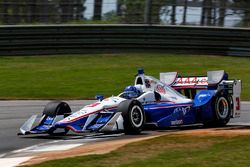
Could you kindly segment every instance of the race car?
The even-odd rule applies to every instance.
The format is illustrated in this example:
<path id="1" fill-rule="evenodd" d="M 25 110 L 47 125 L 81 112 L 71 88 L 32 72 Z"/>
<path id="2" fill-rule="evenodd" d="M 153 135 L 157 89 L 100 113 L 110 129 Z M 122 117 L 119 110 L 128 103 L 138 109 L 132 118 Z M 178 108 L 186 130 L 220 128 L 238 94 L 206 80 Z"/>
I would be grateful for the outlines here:
<path id="1" fill-rule="evenodd" d="M 102 96 L 97 97 L 98 101 L 85 106 L 80 110 L 72 113 L 70 107 L 67 103 L 59 101 L 55 101 L 48 103 L 45 107 L 41 118 L 37 125 L 33 126 L 38 115 L 31 116 L 23 125 L 20 129 L 22 135 L 33 134 L 41 134 L 46 133 L 52 135 L 65 134 L 70 130 L 77 133 L 94 132 L 98 132 L 102 133 L 109 132 L 123 132 L 126 134 L 138 134 L 144 129 L 145 125 L 150 125 L 159 128 L 163 128 L 201 123 L 207 126 L 223 126 L 227 124 L 231 118 L 240 117 L 240 111 L 241 80 L 228 80 L 228 75 L 223 70 L 219 71 L 209 71 L 206 77 L 179 77 L 177 72 L 160 73 L 160 80 L 144 74 L 144 70 L 141 68 L 136 76 L 134 85 L 126 87 L 124 91 L 117 96 L 106 98 Z M 182 91 L 186 92 L 191 89 L 194 98 L 188 98 L 180 93 Z"/>

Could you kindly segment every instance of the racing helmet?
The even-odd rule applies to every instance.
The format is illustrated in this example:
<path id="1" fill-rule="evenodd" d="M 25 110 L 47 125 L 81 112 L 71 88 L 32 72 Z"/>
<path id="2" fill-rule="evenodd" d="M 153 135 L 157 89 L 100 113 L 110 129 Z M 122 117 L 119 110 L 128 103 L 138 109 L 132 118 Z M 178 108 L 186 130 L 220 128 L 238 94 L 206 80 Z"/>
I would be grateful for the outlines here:
<path id="1" fill-rule="evenodd" d="M 127 99 L 136 98 L 140 96 L 142 92 L 141 93 L 141 89 L 137 86 L 128 86 L 124 89 L 123 96 L 123 97 Z"/>

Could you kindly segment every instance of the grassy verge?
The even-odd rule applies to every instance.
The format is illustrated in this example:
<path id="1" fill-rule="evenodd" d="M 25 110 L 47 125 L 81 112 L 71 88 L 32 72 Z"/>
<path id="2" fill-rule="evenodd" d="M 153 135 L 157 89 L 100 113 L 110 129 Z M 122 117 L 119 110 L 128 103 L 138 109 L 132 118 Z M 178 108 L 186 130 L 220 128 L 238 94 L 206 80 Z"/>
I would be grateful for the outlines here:
<path id="1" fill-rule="evenodd" d="M 203 137 L 191 136 L 173 135 L 171 136 L 164 136 L 140 142 L 130 144 L 110 153 L 102 155 L 97 155 L 81 156 L 73 158 L 69 158 L 60 160 L 49 161 L 41 164 L 32 166 L 33 167 L 50 167 L 59 166 L 90 167 L 99 167 L 101 166 L 106 167 L 120 166 L 124 167 L 128 166 L 139 167 L 153 167 L 161 166 L 174 167 L 178 166 L 193 167 L 228 166 L 250 166 L 250 141 L 249 143 L 250 136 L 224 137 Z"/>
<path id="2" fill-rule="evenodd" d="M 68 99 L 73 99 L 92 98 L 97 94 L 101 94 L 108 96 L 117 94 L 123 90 L 125 86 L 133 84 L 135 74 L 139 67 L 144 67 L 146 73 L 159 78 L 159 72 L 173 71 L 177 71 L 182 74 L 187 75 L 205 75 L 207 70 L 214 70 L 225 69 L 229 74 L 230 78 L 239 79 L 243 79 L 243 88 L 242 97 L 245 101 L 250 99 L 250 81 L 249 72 L 250 58 L 210 56 L 178 55 L 158 53 L 130 53 L 128 54 L 112 54 L 106 55 L 102 54 L 92 55 L 80 55 L 48 56 L 35 57 L 31 56 L 23 57 L 0 57 L 0 74 L 1 78 L 0 85 L 0 99 L 57 99 L 61 98 Z"/>

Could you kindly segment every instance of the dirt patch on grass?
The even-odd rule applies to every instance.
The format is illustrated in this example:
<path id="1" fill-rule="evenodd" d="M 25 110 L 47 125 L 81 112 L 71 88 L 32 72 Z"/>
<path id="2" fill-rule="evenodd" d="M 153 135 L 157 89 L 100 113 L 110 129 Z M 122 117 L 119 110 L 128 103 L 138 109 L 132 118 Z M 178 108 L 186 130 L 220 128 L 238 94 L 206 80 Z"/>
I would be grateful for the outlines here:
<path id="1" fill-rule="evenodd" d="M 70 150 L 62 151 L 57 151 L 53 152 L 43 153 L 37 156 L 22 164 L 20 165 L 27 165 L 36 164 L 50 160 L 60 159 L 64 158 L 84 155 L 97 154 L 103 154 L 108 153 L 121 147 L 130 143 L 146 140 L 161 136 L 167 135 L 176 136 L 212 136 L 216 136 L 233 137 L 241 135 L 250 135 L 250 127 L 243 127 L 239 126 L 237 127 L 216 128 L 208 129 L 185 130 L 183 130 L 175 132 L 158 132 L 146 137 L 140 137 L 127 139 L 115 140 L 106 141 L 102 142 L 90 143 L 87 144 Z M 181 148 L 179 149 L 186 147 L 200 147 L 203 145 L 200 143 L 193 143 L 192 145 L 180 144 L 177 145 L 172 143 L 168 143 L 163 147 L 170 148 Z M 143 152 L 143 150 L 139 151 L 137 148 L 136 152 Z M 207 147 L 209 143 L 206 143 Z M 150 147 L 150 143 L 147 148 Z M 153 149 L 157 149 L 155 148 L 150 148 Z M 132 150 L 131 153 L 133 153 Z"/>
<path id="2" fill-rule="evenodd" d="M 250 135 L 250 126 L 234 126 L 236 127 L 231 127 L 217 128 L 199 129 L 194 130 L 182 131 L 176 132 L 172 134 L 179 135 L 198 136 L 220 136 L 229 137 L 233 137 L 241 135 Z"/>

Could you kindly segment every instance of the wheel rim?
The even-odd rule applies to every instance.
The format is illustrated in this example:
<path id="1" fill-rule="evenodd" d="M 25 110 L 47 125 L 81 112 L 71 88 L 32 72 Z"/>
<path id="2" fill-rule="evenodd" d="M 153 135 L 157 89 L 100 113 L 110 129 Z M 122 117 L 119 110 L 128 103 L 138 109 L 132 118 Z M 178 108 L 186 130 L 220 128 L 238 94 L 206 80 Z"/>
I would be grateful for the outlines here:
<path id="1" fill-rule="evenodd" d="M 131 110 L 131 120 L 134 126 L 138 128 L 138 127 L 142 126 L 143 120 L 143 114 L 142 109 L 138 106 L 133 106 Z"/>
<path id="2" fill-rule="evenodd" d="M 219 118 L 224 119 L 228 116 L 229 105 L 228 102 L 225 97 L 221 97 L 221 99 L 220 97 L 217 103 L 217 108 L 216 106 L 217 113 L 219 117 Z"/>

